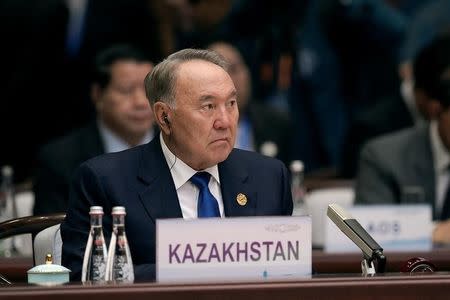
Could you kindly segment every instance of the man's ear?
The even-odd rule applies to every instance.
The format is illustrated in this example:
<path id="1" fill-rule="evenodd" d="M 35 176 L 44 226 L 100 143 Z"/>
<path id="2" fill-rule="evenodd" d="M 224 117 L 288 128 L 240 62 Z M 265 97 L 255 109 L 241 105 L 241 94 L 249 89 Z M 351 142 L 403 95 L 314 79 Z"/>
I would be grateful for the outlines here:
<path id="1" fill-rule="evenodd" d="M 100 86 L 97 84 L 95 83 L 91 85 L 90 96 L 91 94 L 91 99 L 97 111 L 101 111 L 103 103 L 101 95 L 102 95 L 102 90 Z"/>
<path id="2" fill-rule="evenodd" d="M 171 127 L 169 119 L 170 119 L 170 108 L 167 104 L 160 101 L 157 101 L 154 105 L 153 107 L 155 116 L 156 117 L 156 121 L 160 128 L 163 133 L 167 135 L 170 135 L 171 131 Z"/>
<path id="3" fill-rule="evenodd" d="M 416 106 L 419 111 L 423 117 L 427 120 L 432 120 L 437 118 L 439 114 L 442 109 L 441 104 L 436 100 L 429 96 L 428 95 L 424 90 L 419 88 L 415 88 L 414 91 L 414 95 Z"/>
<path id="4" fill-rule="evenodd" d="M 444 110 L 442 104 L 437 100 L 433 98 L 432 97 L 429 101 L 428 107 L 430 118 L 431 119 L 437 119 L 439 116 Z"/>

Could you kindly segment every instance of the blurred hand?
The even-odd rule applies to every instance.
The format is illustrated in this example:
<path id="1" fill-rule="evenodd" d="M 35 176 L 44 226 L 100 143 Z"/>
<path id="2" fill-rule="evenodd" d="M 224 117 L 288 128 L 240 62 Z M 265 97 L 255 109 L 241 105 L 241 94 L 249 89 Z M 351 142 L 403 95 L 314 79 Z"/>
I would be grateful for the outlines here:
<path id="1" fill-rule="evenodd" d="M 432 237 L 433 243 L 444 244 L 450 244 L 450 219 L 448 220 L 436 223 L 435 228 L 434 228 Z"/>

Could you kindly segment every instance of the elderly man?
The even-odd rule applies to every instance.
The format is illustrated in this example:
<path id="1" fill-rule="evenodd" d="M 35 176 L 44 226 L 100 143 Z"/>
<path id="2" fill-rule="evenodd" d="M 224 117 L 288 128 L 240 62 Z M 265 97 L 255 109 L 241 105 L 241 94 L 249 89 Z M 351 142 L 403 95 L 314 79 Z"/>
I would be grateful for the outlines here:
<path id="1" fill-rule="evenodd" d="M 72 280 L 79 280 L 84 248 L 89 232 L 89 206 L 100 205 L 105 209 L 104 230 L 107 241 L 111 233 L 111 222 L 110 213 L 113 206 L 125 206 L 127 212 L 126 229 L 137 280 L 154 278 L 156 218 L 185 218 L 272 215 L 292 215 L 292 201 L 287 170 L 282 162 L 256 153 L 233 148 L 239 115 L 236 89 L 226 69 L 226 63 L 221 56 L 212 51 L 205 50 L 185 49 L 173 54 L 156 66 L 146 78 L 145 83 L 147 95 L 152 105 L 156 121 L 160 128 L 160 135 L 147 144 L 114 154 L 108 154 L 89 160 L 81 165 L 75 175 L 67 216 L 61 227 L 63 243 L 62 264 L 72 270 Z M 237 201 L 237 194 L 246 195 L 247 202 Z M 208 190 L 197 188 L 198 181 L 203 181 Z M 205 193 L 211 193 L 207 200 L 200 196 Z"/>

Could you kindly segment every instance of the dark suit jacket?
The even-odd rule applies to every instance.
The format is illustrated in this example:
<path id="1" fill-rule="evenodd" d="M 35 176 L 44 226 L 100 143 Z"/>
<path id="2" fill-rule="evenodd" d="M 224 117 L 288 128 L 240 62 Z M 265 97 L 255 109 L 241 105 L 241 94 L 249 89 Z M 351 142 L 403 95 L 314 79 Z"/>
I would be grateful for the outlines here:
<path id="1" fill-rule="evenodd" d="M 172 177 L 161 149 L 158 136 L 148 144 L 120 152 L 99 156 L 83 163 L 76 172 L 70 194 L 70 203 L 66 218 L 61 227 L 63 245 L 62 264 L 70 269 L 73 281 L 80 279 L 83 256 L 90 226 L 89 209 L 91 205 L 102 205 L 104 210 L 103 228 L 106 240 L 110 239 L 112 224 L 110 215 L 113 206 L 125 206 L 127 214 L 126 219 L 126 231 L 135 268 L 136 280 L 154 277 L 156 220 L 162 218 L 182 218 L 182 214 Z M 226 160 L 218 165 L 225 216 L 230 217 L 239 216 L 292 215 L 292 200 L 287 169 L 280 161 L 262 156 L 252 152 L 234 149 Z M 241 206 L 235 201 L 238 193 L 246 194 L 248 200 L 247 205 Z"/>
<path id="2" fill-rule="evenodd" d="M 434 212 L 435 198 L 435 183 L 434 166 L 429 131 L 429 126 L 423 126 L 421 127 L 415 127 L 377 138 L 367 144 L 361 152 L 356 183 L 355 197 L 356 203 L 370 204 L 383 203 L 400 203 L 419 200 L 425 203 L 429 203 L 433 207 L 434 219 L 438 218 Z M 404 191 L 411 188 L 419 188 L 423 191 L 423 195 L 422 199 L 403 199 Z"/>
<path id="3" fill-rule="evenodd" d="M 68 205 L 68 201 L 70 178 L 74 170 L 83 162 L 88 159 L 104 153 L 105 152 L 103 144 L 101 140 L 99 130 L 96 122 L 92 122 L 87 126 L 77 130 L 44 146 L 39 152 L 37 162 L 37 167 L 33 187 L 35 199 L 33 214 L 36 215 L 60 212 L 66 212 Z"/>

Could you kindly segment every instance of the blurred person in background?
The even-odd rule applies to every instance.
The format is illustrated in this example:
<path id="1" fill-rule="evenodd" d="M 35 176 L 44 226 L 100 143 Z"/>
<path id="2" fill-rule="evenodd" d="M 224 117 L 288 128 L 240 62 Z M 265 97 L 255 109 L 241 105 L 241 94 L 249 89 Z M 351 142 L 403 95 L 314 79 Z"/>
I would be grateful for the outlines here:
<path id="1" fill-rule="evenodd" d="M 66 211 L 68 202 L 69 184 L 72 171 L 82 162 L 92 157 L 105 153 L 121 151 L 128 148 L 145 143 L 151 140 L 155 134 L 154 129 L 154 116 L 145 94 L 144 85 L 144 78 L 151 70 L 153 65 L 142 51 L 129 45 L 122 44 L 112 46 L 102 51 L 97 55 L 93 68 L 91 86 L 91 96 L 96 112 L 96 118 L 87 125 L 49 143 L 41 148 L 38 155 L 38 163 L 34 181 L 35 203 L 33 213 L 36 215 Z"/>
<path id="2" fill-rule="evenodd" d="M 450 221 L 446 221 L 450 216 L 450 84 L 450 35 L 436 37 L 437 38 L 420 50 L 413 63 L 414 87 L 414 95 L 422 114 L 427 116 L 431 120 L 422 126 L 417 126 L 381 136 L 369 141 L 363 148 L 361 152 L 356 182 L 355 199 L 356 203 L 366 204 L 385 203 L 429 203 L 433 209 L 433 219 L 438 221 L 433 236 L 433 242 L 449 242 L 448 233 L 450 229 Z"/>
<path id="3" fill-rule="evenodd" d="M 287 165 L 289 165 L 292 138 L 291 123 L 287 115 L 254 99 L 252 93 L 252 83 L 250 71 L 239 50 L 231 44 L 224 41 L 218 41 L 209 45 L 208 48 L 222 55 L 229 64 L 228 72 L 236 87 L 239 111 L 239 118 L 237 135 L 235 147 L 241 149 L 259 152 L 265 155 L 275 157 L 281 160 Z"/>
<path id="4" fill-rule="evenodd" d="M 9 164 L 13 166 L 16 181 L 21 182 L 31 178 L 38 148 L 49 141 L 83 125 L 95 115 L 95 109 L 90 100 L 89 70 L 95 55 L 103 49 L 113 44 L 128 43 L 145 51 L 151 61 L 158 61 L 168 54 L 163 38 L 164 12 L 160 7 L 163 0 L 0 0 L 0 31 L 2 38 L 1 56 L 5 58 L 0 83 L 3 104 L 0 122 L 0 133 L 5 145 L 0 150 L 0 165 Z M 64 105 L 60 105 L 62 94 L 64 99 Z"/>
<path id="5" fill-rule="evenodd" d="M 362 111 L 352 120 L 344 143 L 341 163 L 339 169 L 339 176 L 347 178 L 354 178 L 357 166 L 357 158 L 364 143 L 377 136 L 413 126 L 420 126 L 425 121 L 431 119 L 425 105 L 421 101 L 423 97 L 416 100 L 414 96 L 414 80 L 412 72 L 412 63 L 419 50 L 436 36 L 450 30 L 450 1 L 442 0 L 427 0 L 425 1 L 397 1 L 403 10 L 408 10 L 408 25 L 399 52 L 398 74 L 401 81 L 398 89 L 391 95 L 385 95 L 379 99 L 372 105 Z"/>
<path id="6" fill-rule="evenodd" d="M 293 53 L 293 30 L 301 21 L 304 14 L 304 8 L 308 1 L 281 0 L 241 0 L 237 1 L 223 0 L 168 0 L 167 2 L 171 7 L 173 33 L 171 37 L 174 48 L 181 49 L 186 47 L 203 48 L 218 40 L 225 40 L 230 42 L 239 49 L 250 70 L 253 86 L 253 95 L 256 101 L 263 102 L 289 113 L 290 109 L 287 94 L 290 84 Z"/>
<path id="7" fill-rule="evenodd" d="M 370 106 L 383 96 L 392 94 L 398 87 L 398 77 L 396 76 L 397 52 L 405 32 L 406 19 L 399 10 L 390 5 L 388 1 L 370 0 L 341 1 L 336 0 L 308 1 L 305 13 L 304 21 L 295 33 L 296 54 L 291 96 L 292 118 L 295 123 L 295 155 L 305 163 L 305 171 L 308 173 L 325 169 L 336 169 L 340 163 L 344 140 L 350 121 L 365 108 Z"/>

